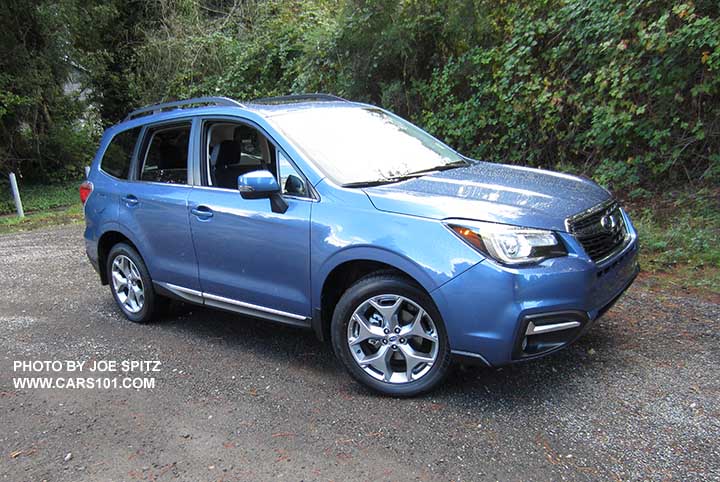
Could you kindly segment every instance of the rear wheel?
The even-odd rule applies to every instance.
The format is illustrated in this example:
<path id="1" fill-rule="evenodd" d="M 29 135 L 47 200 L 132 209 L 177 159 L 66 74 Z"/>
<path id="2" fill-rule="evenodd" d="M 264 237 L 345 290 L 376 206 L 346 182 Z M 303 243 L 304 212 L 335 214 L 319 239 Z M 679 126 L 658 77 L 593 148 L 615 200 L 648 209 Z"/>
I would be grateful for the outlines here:
<path id="1" fill-rule="evenodd" d="M 135 249 L 124 243 L 114 245 L 107 258 L 107 275 L 112 294 L 116 302 L 123 313 L 129 320 L 139 323 L 146 323 L 152 320 L 158 312 L 165 300 L 155 293 L 150 276 L 142 259 Z"/>
<path id="2" fill-rule="evenodd" d="M 335 309 L 331 328 L 334 351 L 353 377 L 365 385 L 382 393 L 395 396 L 412 396 L 431 390 L 444 379 L 450 365 L 450 352 L 444 326 L 440 315 L 430 297 L 421 289 L 405 278 L 394 273 L 379 273 L 362 278 L 344 293 Z"/>

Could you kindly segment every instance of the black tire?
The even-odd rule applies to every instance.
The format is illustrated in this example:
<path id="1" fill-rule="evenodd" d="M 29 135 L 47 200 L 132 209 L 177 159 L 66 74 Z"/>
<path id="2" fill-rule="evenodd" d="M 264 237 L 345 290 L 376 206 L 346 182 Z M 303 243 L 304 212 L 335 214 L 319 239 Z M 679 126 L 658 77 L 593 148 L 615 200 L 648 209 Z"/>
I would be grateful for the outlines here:
<path id="1" fill-rule="evenodd" d="M 118 243 L 111 248 L 107 258 L 106 270 L 111 292 L 118 306 L 126 318 L 136 323 L 148 323 L 154 320 L 165 308 L 168 300 L 155 293 L 150 275 L 142 258 L 136 250 L 128 244 L 122 243 Z M 135 265 L 140 275 L 144 296 L 144 301 L 142 307 L 139 311 L 134 313 L 124 306 L 115 289 L 113 283 L 112 267 L 115 260 L 120 256 L 125 256 L 131 260 Z"/>
<path id="2" fill-rule="evenodd" d="M 382 394 L 397 397 L 412 397 L 431 390 L 440 384 L 447 375 L 450 365 L 450 351 L 447 335 L 442 318 L 434 303 L 427 293 L 409 279 L 394 272 L 383 271 L 365 276 L 352 285 L 341 297 L 335 308 L 331 325 L 331 339 L 334 352 L 343 364 L 352 377 L 362 384 Z M 401 383 L 391 383 L 374 378 L 363 370 L 353 356 L 348 341 L 348 325 L 353 314 L 360 305 L 372 297 L 386 294 L 402 296 L 419 305 L 432 319 L 436 328 L 438 340 L 438 350 L 436 359 L 430 370 L 417 380 Z"/>

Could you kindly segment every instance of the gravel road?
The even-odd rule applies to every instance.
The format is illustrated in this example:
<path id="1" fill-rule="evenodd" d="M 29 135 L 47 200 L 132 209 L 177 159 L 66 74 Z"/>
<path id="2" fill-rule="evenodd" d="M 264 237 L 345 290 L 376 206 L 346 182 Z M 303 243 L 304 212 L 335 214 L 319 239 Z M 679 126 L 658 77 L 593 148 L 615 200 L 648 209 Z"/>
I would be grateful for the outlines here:
<path id="1" fill-rule="evenodd" d="M 0 480 L 24 481 L 145 480 L 543 480 L 720 480 L 720 304 L 650 289 L 640 280 L 605 317 L 575 346 L 542 360 L 502 369 L 457 369 L 443 387 L 429 395 L 408 401 L 377 397 L 350 380 L 329 352 L 310 333 L 200 308 L 145 326 L 128 323 L 116 308 L 108 288 L 102 286 L 85 257 L 79 224 L 0 237 Z M 26 373 L 14 371 L 15 361 L 160 360 L 160 371 L 130 375 L 155 379 L 155 389 L 14 388 L 13 378 L 44 375 L 54 378 L 80 376 L 66 372 Z M 83 372 L 82 377 L 116 376 Z"/>

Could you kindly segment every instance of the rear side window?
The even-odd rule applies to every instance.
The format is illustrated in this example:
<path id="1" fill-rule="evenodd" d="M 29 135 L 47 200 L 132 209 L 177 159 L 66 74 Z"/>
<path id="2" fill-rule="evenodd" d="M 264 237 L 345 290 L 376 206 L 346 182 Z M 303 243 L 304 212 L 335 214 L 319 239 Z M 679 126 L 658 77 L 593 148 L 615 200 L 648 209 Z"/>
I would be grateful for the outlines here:
<path id="1" fill-rule="evenodd" d="M 149 139 L 145 153 L 140 180 L 176 184 L 187 184 L 188 158 L 188 149 L 190 133 L 190 124 L 183 124 L 170 127 L 162 127 L 149 131 Z"/>
<path id="2" fill-rule="evenodd" d="M 105 172 L 119 179 L 127 179 L 129 174 L 131 161 L 135 146 L 139 137 L 140 127 L 121 132 L 113 137 L 104 154 L 101 164 L 101 169 Z"/>

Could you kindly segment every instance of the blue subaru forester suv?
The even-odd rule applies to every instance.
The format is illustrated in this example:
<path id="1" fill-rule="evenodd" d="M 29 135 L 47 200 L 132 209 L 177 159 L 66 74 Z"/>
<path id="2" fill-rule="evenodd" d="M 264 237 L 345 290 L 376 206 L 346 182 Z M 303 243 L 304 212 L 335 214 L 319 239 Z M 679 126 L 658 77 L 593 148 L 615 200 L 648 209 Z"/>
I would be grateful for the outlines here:
<path id="1" fill-rule="evenodd" d="M 86 213 L 86 253 L 127 319 L 148 323 L 171 298 L 315 330 L 319 338 L 330 343 L 339 360 L 356 380 L 386 395 L 411 396 L 431 389 L 443 379 L 453 358 L 494 367 L 546 355 L 575 341 L 616 301 L 638 274 L 637 235 L 627 215 L 606 190 L 590 181 L 566 174 L 470 160 L 410 123 L 382 109 L 328 95 L 316 94 L 261 99 L 243 104 L 223 97 L 200 98 L 151 106 L 134 111 L 121 123 L 107 130 L 80 193 Z"/>

